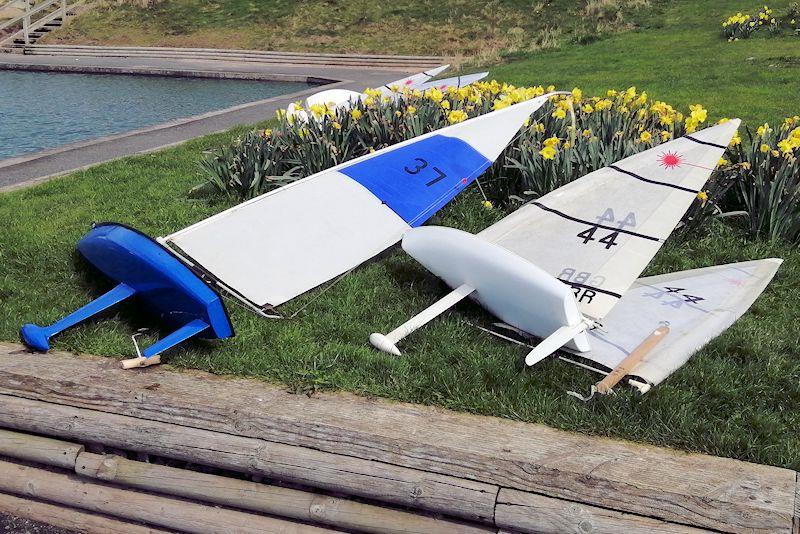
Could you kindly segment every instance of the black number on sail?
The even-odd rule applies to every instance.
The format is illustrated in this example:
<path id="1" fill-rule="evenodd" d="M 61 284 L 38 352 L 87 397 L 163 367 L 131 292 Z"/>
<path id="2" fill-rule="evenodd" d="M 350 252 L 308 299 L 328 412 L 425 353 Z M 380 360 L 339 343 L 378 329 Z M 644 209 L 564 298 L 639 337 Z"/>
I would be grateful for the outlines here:
<path id="1" fill-rule="evenodd" d="M 599 242 L 604 244 L 606 249 L 610 249 L 613 246 L 615 246 L 619 243 L 616 243 L 616 239 L 619 235 L 619 232 L 614 232 L 599 240 Z"/>
<path id="2" fill-rule="evenodd" d="M 426 183 L 426 186 L 430 187 L 431 186 L 445 178 L 446 178 L 447 175 L 437 167 L 436 168 L 435 166 L 431 169 L 437 173 L 437 177 L 430 181 Z"/>
<path id="3" fill-rule="evenodd" d="M 412 175 L 416 175 L 417 174 L 428 166 L 428 162 L 424 159 L 420 158 L 415 158 L 415 160 L 419 164 L 411 170 L 408 166 L 404 167 L 405 172 Z"/>
<path id="4" fill-rule="evenodd" d="M 595 232 L 596 232 L 598 228 L 597 226 L 593 226 L 577 234 L 577 238 L 578 237 L 583 239 L 583 244 L 587 244 L 589 241 L 593 241 L 595 240 L 593 236 Z"/>
<path id="5" fill-rule="evenodd" d="M 690 303 L 691 304 L 705 300 L 703 297 L 696 296 L 692 295 L 688 295 L 684 294 L 683 296 L 686 303 Z"/>

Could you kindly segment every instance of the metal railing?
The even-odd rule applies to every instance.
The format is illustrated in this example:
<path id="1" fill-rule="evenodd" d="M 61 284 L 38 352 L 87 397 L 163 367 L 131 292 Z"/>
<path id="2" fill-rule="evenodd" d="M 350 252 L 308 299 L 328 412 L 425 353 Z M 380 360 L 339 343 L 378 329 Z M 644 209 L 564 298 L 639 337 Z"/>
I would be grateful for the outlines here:
<path id="1" fill-rule="evenodd" d="M 23 4 L 24 12 L 18 16 L 0 24 L 0 31 L 20 24 L 22 28 L 0 40 L 0 46 L 6 46 L 19 39 L 26 45 L 31 44 L 32 34 L 54 20 L 61 18 L 62 22 L 66 18 L 68 10 L 75 7 L 79 2 L 70 2 L 66 0 L 45 0 L 38 2 L 34 0 L 12 0 L 1 7 L 6 7 Z"/>

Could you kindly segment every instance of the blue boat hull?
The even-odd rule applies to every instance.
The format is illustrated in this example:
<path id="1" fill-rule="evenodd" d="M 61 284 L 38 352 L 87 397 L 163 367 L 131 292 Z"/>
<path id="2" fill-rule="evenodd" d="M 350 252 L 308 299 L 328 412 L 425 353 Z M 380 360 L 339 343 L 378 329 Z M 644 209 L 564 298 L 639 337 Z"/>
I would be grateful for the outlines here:
<path id="1" fill-rule="evenodd" d="M 78 242 L 77 249 L 93 266 L 118 284 L 114 289 L 52 325 L 44 328 L 30 323 L 22 327 L 21 336 L 24 343 L 34 350 L 48 351 L 50 337 L 113 306 L 121 301 L 134 296 L 168 328 L 176 330 L 144 351 L 144 357 L 153 356 L 193 336 L 214 339 L 228 338 L 234 334 L 230 320 L 220 295 L 159 243 L 135 229 L 116 223 L 97 224 Z"/>

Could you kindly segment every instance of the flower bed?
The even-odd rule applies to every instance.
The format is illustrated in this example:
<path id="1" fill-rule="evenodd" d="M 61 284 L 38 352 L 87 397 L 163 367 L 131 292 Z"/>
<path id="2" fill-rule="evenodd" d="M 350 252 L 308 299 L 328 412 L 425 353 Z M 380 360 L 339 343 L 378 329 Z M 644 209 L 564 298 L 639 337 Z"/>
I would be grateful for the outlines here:
<path id="1" fill-rule="evenodd" d="M 218 191 L 243 201 L 295 180 L 412 137 L 552 91 L 554 87 L 517 87 L 492 81 L 477 83 L 463 89 L 408 91 L 400 98 L 382 97 L 378 91 L 367 91 L 367 97 L 349 110 L 316 105 L 306 111 L 313 119 L 302 123 L 280 112 L 278 125 L 272 129 L 251 132 L 207 156 L 202 162 L 208 180 Z M 709 112 L 701 105 L 692 105 L 685 113 L 632 87 L 623 91 L 609 90 L 605 95 L 588 97 L 577 87 L 570 96 L 553 97 L 547 110 L 536 114 L 479 182 L 486 206 L 496 205 L 510 209 L 541 196 L 581 176 L 633 154 L 706 126 Z M 748 131 L 750 142 L 746 147 L 736 135 L 725 158 L 684 218 L 685 229 L 697 229 L 710 217 L 728 212 L 746 212 L 753 235 L 800 241 L 800 189 L 797 156 L 800 151 L 800 130 L 797 117 L 786 120 L 775 132 L 765 124 L 754 136 Z"/>

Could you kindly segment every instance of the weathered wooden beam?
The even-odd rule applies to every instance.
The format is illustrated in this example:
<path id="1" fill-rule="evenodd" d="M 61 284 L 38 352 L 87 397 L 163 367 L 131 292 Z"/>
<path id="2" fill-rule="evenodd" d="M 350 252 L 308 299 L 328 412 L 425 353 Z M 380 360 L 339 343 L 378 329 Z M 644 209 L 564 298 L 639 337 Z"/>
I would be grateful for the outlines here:
<path id="1" fill-rule="evenodd" d="M 174 498 L 127 490 L 96 482 L 89 482 L 72 474 L 66 474 L 4 461 L 0 461 L 0 491 L 21 496 L 28 496 L 89 511 L 195 534 L 225 533 L 230 532 L 260 534 L 268 533 L 283 534 L 321 534 L 334 531 L 275 518 L 228 509 L 215 507 Z"/>
<path id="2" fill-rule="evenodd" d="M 511 529 L 517 532 L 537 534 L 561 534 L 565 532 L 608 534 L 695 534 L 709 533 L 713 531 L 666 522 L 659 520 L 596 507 L 575 502 L 571 502 L 517 490 L 501 489 L 498 498 L 496 510 L 496 523 L 498 527 Z"/>
<path id="3" fill-rule="evenodd" d="M 794 515 L 793 520 L 793 534 L 800 534 L 800 471 L 796 475 L 795 503 Z"/>
<path id="4" fill-rule="evenodd" d="M 256 381 L 218 377 L 202 373 L 178 373 L 164 367 L 133 373 L 116 369 L 116 361 L 54 352 L 46 356 L 29 354 L 14 344 L 0 345 L 0 393 L 251 437 L 479 481 L 605 508 L 711 529 L 739 532 L 791 532 L 795 493 L 795 473 L 789 470 L 569 433 L 541 426 L 457 413 L 429 407 L 365 399 L 345 394 L 294 395 Z"/>
<path id="5" fill-rule="evenodd" d="M 0 492 L 0 513 L 6 514 L 41 522 L 65 529 L 88 534 L 167 534 L 174 532 L 121 520 L 107 516 L 88 512 L 74 508 L 47 503 Z"/>
<path id="6" fill-rule="evenodd" d="M 0 429 L 0 455 L 9 457 L 71 470 L 74 468 L 77 457 L 84 450 L 83 446 L 59 440 Z"/>
<path id="7" fill-rule="evenodd" d="M 79 456 L 74 470 L 77 474 L 129 487 L 294 519 L 322 524 L 344 530 L 380 534 L 449 534 L 455 532 L 466 534 L 486 534 L 497 530 L 491 527 L 477 526 L 385 508 L 278 486 L 273 486 L 192 471 L 128 460 L 115 456 L 106 456 L 83 452 Z"/>
<path id="8" fill-rule="evenodd" d="M 294 446 L 126 416 L 14 397 L 0 395 L 0 426 L 59 437 L 80 442 L 98 442 L 109 446 L 267 477 L 383 502 L 407 506 L 491 524 L 498 487 L 448 476 Z"/>

